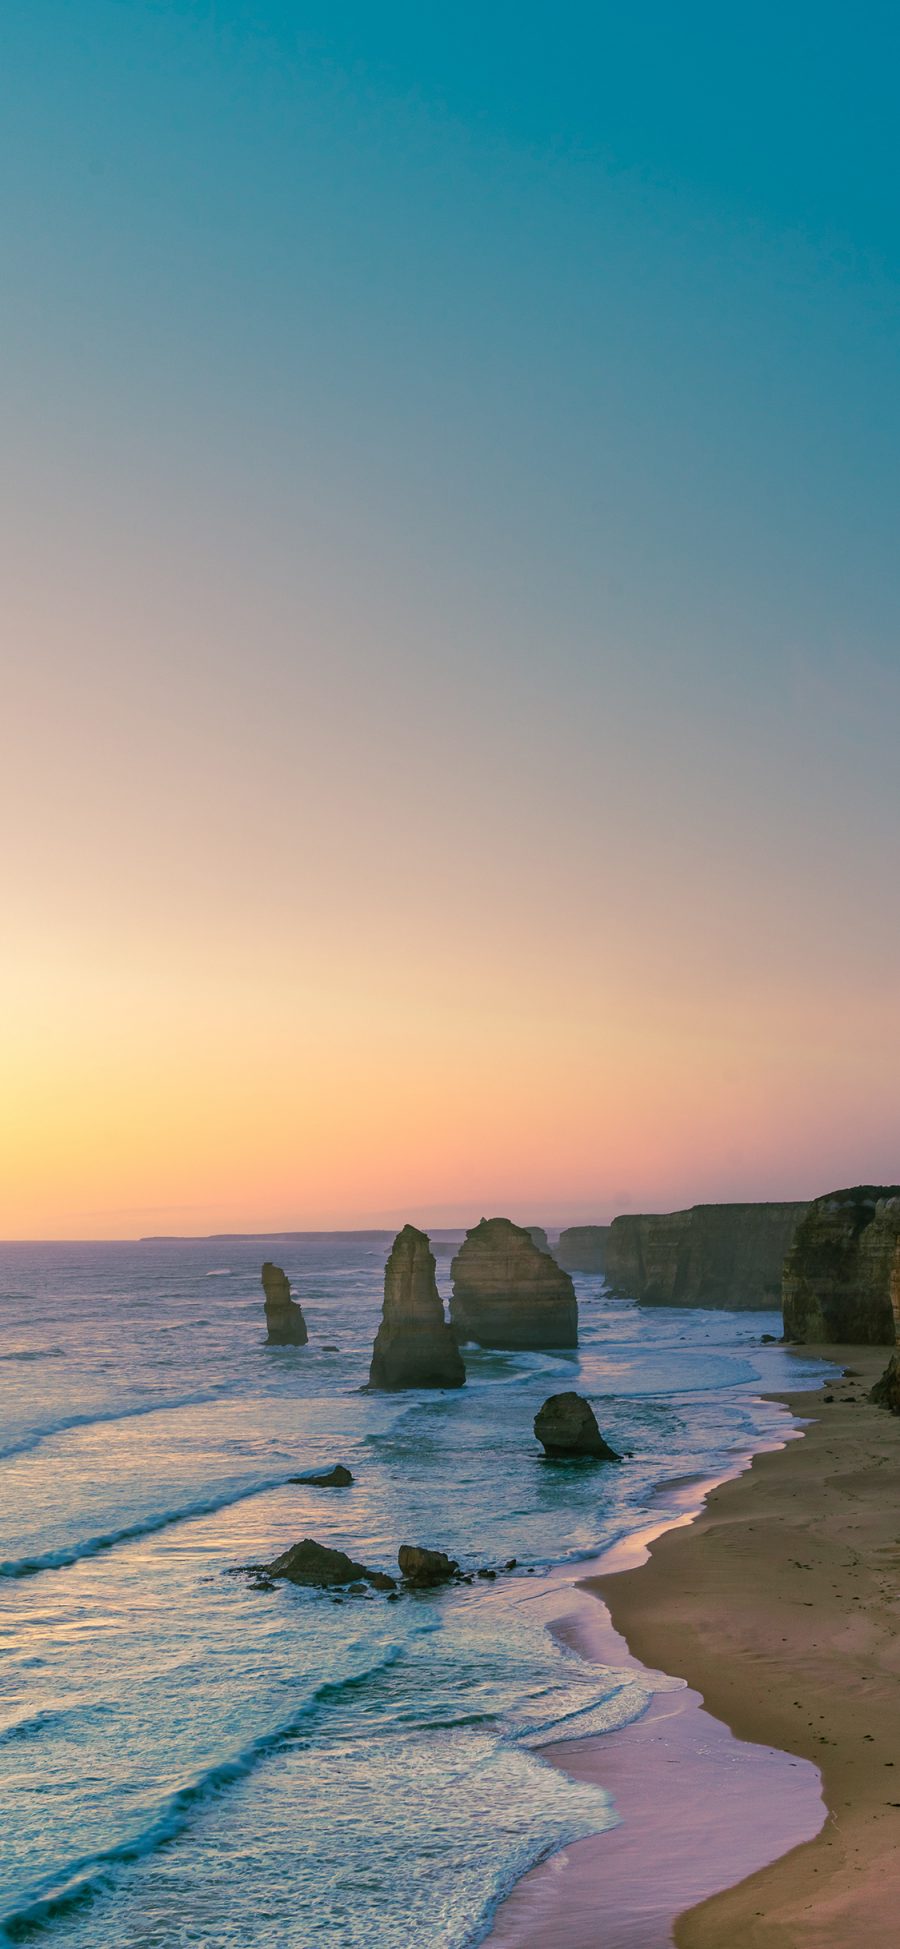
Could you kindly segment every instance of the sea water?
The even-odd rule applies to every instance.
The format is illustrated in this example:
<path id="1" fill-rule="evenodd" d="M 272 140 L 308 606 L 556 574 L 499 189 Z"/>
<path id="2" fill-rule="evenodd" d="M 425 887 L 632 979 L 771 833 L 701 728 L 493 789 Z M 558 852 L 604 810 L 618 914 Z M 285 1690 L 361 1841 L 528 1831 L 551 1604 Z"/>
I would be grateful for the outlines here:
<path id="1" fill-rule="evenodd" d="M 48 1937 L 67 1949 L 284 1948 L 458 1948 L 484 1940 L 498 1899 L 542 1855 L 618 1820 L 611 1797 L 544 1764 L 540 1744 L 629 1724 L 664 1680 L 585 1662 L 548 1634 L 539 1598 L 551 1569 L 587 1558 L 666 1511 L 666 1484 L 724 1473 L 779 1434 L 785 1418 L 759 1391 L 813 1384 L 822 1369 L 760 1342 L 781 1327 L 776 1314 L 642 1308 L 611 1298 L 600 1277 L 578 1277 L 582 1346 L 573 1354 L 469 1352 L 463 1391 L 382 1395 L 363 1392 L 381 1301 L 387 1237 L 347 1233 L 290 1240 L 0 1246 L 0 1940 Z M 393 1571 L 403 1541 L 445 1549 L 467 1570 L 518 1563 L 496 1580 L 391 1600 L 254 1586 L 236 1567 L 264 1562 L 306 1535 L 341 1548 L 371 1567 Z M 549 1464 L 531 1434 L 534 1413 L 547 1394 L 572 1387 L 588 1394 L 622 1465 Z M 311 1338 L 304 1349 L 267 1347 L 259 1277 L 263 1256 L 283 1262 L 303 1305 Z M 289 1483 L 288 1476 L 341 1462 L 353 1470 L 353 1487 L 331 1492 Z"/>

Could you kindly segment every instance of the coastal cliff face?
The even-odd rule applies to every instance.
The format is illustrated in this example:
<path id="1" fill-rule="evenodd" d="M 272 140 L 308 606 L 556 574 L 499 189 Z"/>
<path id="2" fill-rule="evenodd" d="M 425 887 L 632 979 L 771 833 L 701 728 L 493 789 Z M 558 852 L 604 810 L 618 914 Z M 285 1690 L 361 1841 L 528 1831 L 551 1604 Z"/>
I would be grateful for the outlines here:
<path id="1" fill-rule="evenodd" d="M 309 1337 L 300 1305 L 291 1298 L 290 1283 L 284 1271 L 272 1262 L 264 1262 L 262 1269 L 262 1275 L 268 1344 L 305 1346 Z"/>
<path id="2" fill-rule="evenodd" d="M 460 1340 L 473 1340 L 484 1346 L 499 1348 L 574 1347 L 578 1342 L 578 1308 L 571 1278 L 548 1253 L 537 1247 L 527 1228 L 519 1227 L 506 1218 L 483 1219 L 468 1234 L 450 1267 L 454 1284 L 449 1316 Z"/>
<path id="3" fill-rule="evenodd" d="M 566 1228 L 560 1234 L 553 1252 L 558 1264 L 570 1272 L 603 1273 L 606 1267 L 607 1244 L 610 1226 L 586 1225 Z"/>
<path id="4" fill-rule="evenodd" d="M 783 1261 L 807 1208 L 803 1203 L 703 1205 L 668 1214 L 618 1216 L 610 1226 L 606 1247 L 606 1279 L 612 1290 L 648 1304 L 738 1309 L 772 1308 L 780 1302 Z"/>
<path id="5" fill-rule="evenodd" d="M 368 1385 L 375 1389 L 434 1388 L 458 1387 L 465 1383 L 465 1369 L 455 1334 L 445 1320 L 443 1303 L 436 1284 L 435 1260 L 427 1236 L 409 1224 L 396 1237 L 386 1264 L 382 1320 L 375 1341 Z"/>
<path id="6" fill-rule="evenodd" d="M 900 1336 L 900 1186 L 859 1186 L 829 1194 L 813 1202 L 797 1232 L 783 1270 L 783 1309 L 786 1338 L 798 1343 L 895 1344 Z"/>

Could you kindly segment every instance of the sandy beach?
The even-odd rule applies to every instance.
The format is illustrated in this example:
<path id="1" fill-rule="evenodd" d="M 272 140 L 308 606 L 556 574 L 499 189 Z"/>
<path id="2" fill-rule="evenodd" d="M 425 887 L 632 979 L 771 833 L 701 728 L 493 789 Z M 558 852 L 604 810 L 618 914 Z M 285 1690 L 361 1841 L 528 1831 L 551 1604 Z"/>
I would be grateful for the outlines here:
<path id="1" fill-rule="evenodd" d="M 500 1909 L 492 1940 L 505 1949 L 530 1949 L 551 1940 L 564 1949 L 652 1949 L 671 1941 L 685 1949 L 847 1949 L 860 1942 L 878 1949 L 897 1943 L 900 1906 L 900 1585 L 900 1425 L 865 1399 L 887 1356 L 881 1348 L 833 1351 L 851 1374 L 819 1393 L 778 1396 L 805 1427 L 803 1438 L 757 1457 L 746 1473 L 712 1492 L 697 1520 L 651 1540 L 647 1561 L 586 1580 L 636 1659 L 686 1680 L 690 1690 L 657 1701 L 641 1729 L 548 1751 L 545 1757 L 614 1791 L 624 1824 L 533 1870 Z M 654 1890 L 648 1907 L 643 1888 L 629 1920 L 621 1901 L 629 1864 Z M 656 1836 L 652 1876 L 625 1836 L 628 1826 Z M 811 1770 L 817 1768 L 828 1813 L 820 1827 L 809 1798 Z M 751 1788 L 739 1808 L 725 1790 L 738 1777 Z M 679 1835 L 689 1862 L 679 1867 Z M 800 1763 L 792 1779 L 781 1768 Z"/>

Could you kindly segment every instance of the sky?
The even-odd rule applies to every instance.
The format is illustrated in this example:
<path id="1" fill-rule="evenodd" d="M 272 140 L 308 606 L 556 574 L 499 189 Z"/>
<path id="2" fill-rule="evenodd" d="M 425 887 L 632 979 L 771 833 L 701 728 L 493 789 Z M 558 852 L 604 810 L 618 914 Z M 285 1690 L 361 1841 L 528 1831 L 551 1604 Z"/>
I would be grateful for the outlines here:
<path id="1" fill-rule="evenodd" d="M 553 1225 L 713 1199 L 795 1197 L 900 1177 L 898 623 L 900 176 L 895 95 L 900 18 L 888 5 L 622 5 L 233 0 L 6 0 L 0 20 L 0 260 L 3 266 L 0 763 L 0 1237 L 74 1237 L 474 1221 L 485 1211 Z"/>

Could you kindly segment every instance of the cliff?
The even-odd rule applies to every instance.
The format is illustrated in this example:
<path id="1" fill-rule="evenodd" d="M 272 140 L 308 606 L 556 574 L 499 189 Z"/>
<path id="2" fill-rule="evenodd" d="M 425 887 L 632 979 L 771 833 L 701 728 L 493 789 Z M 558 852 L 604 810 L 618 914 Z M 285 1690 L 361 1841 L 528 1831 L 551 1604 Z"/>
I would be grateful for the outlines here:
<path id="1" fill-rule="evenodd" d="M 465 1370 L 455 1334 L 445 1320 L 443 1303 L 436 1284 L 435 1260 L 427 1236 L 409 1224 L 396 1237 L 386 1264 L 382 1320 L 375 1340 L 368 1384 L 375 1389 L 434 1388 L 458 1387 L 465 1383 Z"/>
<path id="2" fill-rule="evenodd" d="M 262 1275 L 268 1344 L 305 1346 L 309 1337 L 300 1305 L 291 1298 L 290 1283 L 284 1271 L 272 1262 L 266 1261 L 262 1268 Z"/>
<path id="3" fill-rule="evenodd" d="M 650 1304 L 739 1309 L 776 1307 L 780 1299 L 782 1266 L 797 1227 L 808 1208 L 803 1203 L 703 1205 L 668 1214 L 619 1216 L 611 1224 L 606 1249 L 606 1279 L 612 1290 Z"/>
<path id="4" fill-rule="evenodd" d="M 786 1338 L 796 1342 L 860 1344 L 895 1344 L 900 1320 L 900 1186 L 860 1186 L 832 1193 L 813 1202 L 797 1232 L 784 1266 L 783 1305 Z"/>
<path id="5" fill-rule="evenodd" d="M 471 1340 L 495 1348 L 574 1347 L 578 1342 L 578 1310 L 572 1279 L 547 1252 L 538 1248 L 528 1230 L 500 1217 L 482 1220 L 469 1233 L 452 1263 L 453 1293 L 450 1306 L 451 1321 L 460 1340 Z"/>
<path id="6" fill-rule="evenodd" d="M 606 1251 L 610 1227 L 598 1225 L 571 1226 L 561 1232 L 553 1253 L 559 1265 L 569 1272 L 604 1272 L 606 1267 Z"/>

